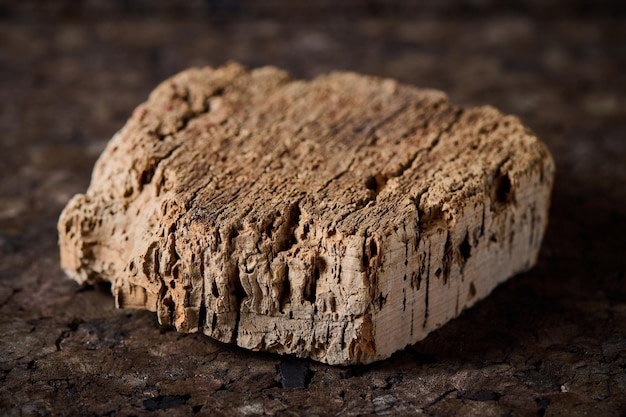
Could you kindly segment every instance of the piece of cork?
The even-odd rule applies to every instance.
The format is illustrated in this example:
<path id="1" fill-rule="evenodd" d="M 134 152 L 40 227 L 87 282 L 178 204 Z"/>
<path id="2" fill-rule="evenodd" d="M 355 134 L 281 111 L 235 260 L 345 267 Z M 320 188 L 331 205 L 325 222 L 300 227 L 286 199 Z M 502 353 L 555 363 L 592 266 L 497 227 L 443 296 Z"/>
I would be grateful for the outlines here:
<path id="1" fill-rule="evenodd" d="M 246 348 L 306 357 L 331 364 L 367 363 L 389 357 L 392 353 L 418 341 L 490 293 L 502 281 L 535 265 L 547 222 L 555 166 L 546 147 L 513 116 L 506 116 L 491 107 L 464 109 L 450 103 L 442 92 L 415 88 L 390 80 L 340 72 L 305 81 L 291 79 L 286 72 L 270 67 L 248 70 L 235 63 L 218 68 L 189 69 L 160 84 L 113 138 L 98 161 L 88 191 L 72 198 L 59 219 L 61 262 L 68 275 L 81 283 L 109 281 L 119 307 L 156 310 L 160 322 L 183 332 L 200 331 L 213 338 Z"/>

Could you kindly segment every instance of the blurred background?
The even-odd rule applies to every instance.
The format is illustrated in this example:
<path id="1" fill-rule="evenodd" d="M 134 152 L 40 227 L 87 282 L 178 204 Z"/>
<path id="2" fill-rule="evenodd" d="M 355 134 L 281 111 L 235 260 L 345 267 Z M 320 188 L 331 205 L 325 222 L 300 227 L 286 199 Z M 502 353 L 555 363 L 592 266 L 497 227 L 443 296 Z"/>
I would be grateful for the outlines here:
<path id="1" fill-rule="evenodd" d="M 159 0 L 0 0 L 0 379 L 0 410 L 49 413 L 79 398 L 84 406 L 75 412 L 100 414 L 167 408 L 182 413 L 211 408 L 230 416 L 240 404 L 258 404 L 249 410 L 296 410 L 326 414 L 422 412 L 435 415 L 621 415 L 626 408 L 626 63 L 626 2 L 606 0 L 389 0 L 292 0 L 193 0 L 182 2 Z M 382 364 L 347 372 L 307 362 L 310 392 L 280 391 L 277 358 L 251 355 L 192 336 L 181 337 L 157 327 L 153 314 L 116 312 L 109 294 L 79 287 L 65 279 L 58 266 L 56 220 L 67 199 L 87 188 L 93 164 L 108 140 L 160 81 L 189 66 L 220 65 L 232 59 L 252 67 L 274 64 L 303 79 L 334 70 L 350 70 L 446 91 L 453 102 L 465 106 L 489 104 L 517 116 L 546 142 L 558 164 L 551 219 L 538 267 L 498 288 L 493 295 L 422 342 Z M 110 355 L 133 359 L 122 368 L 104 367 Z M 159 356 L 147 347 L 152 344 L 168 346 L 169 354 Z M 222 359 L 206 362 L 207 350 Z M 98 399 L 105 386 L 109 403 Z M 198 379 L 197 369 L 214 379 Z M 88 356 L 96 346 L 100 356 Z M 111 378 L 124 382 L 110 386 Z"/>

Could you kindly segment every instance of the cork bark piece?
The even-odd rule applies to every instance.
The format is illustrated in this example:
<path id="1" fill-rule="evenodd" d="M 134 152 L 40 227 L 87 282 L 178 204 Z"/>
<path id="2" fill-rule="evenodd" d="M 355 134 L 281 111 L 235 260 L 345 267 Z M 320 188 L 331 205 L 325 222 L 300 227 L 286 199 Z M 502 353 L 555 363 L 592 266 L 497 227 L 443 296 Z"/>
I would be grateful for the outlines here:
<path id="1" fill-rule="evenodd" d="M 546 147 L 513 116 L 506 116 L 491 107 L 464 109 L 451 104 L 442 92 L 403 85 L 391 80 L 339 72 L 302 82 L 273 67 L 249 70 L 235 63 L 218 68 L 189 69 L 160 84 L 112 139 L 97 162 L 88 191 L 71 199 L 59 219 L 61 262 L 68 275 L 82 284 L 110 280 L 118 307 L 156 310 L 160 322 L 183 332 L 200 331 L 216 339 L 250 349 L 297 355 L 332 364 L 366 363 L 389 357 L 392 353 L 418 341 L 491 292 L 500 282 L 535 265 L 546 224 L 555 166 Z"/>

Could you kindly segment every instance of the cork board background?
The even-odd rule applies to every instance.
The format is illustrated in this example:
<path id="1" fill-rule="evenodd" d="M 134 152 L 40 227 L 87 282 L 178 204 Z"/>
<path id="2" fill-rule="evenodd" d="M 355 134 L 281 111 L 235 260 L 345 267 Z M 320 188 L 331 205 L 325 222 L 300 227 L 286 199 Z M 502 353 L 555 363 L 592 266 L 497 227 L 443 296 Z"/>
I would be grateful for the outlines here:
<path id="1" fill-rule="evenodd" d="M 304 1 L 192 1 L 176 6 L 164 1 L 0 1 L 0 414 L 7 415 L 335 415 L 623 416 L 626 412 L 626 68 L 626 8 L 617 2 L 519 0 L 515 2 L 475 1 L 323 1 L 313 6 Z M 272 64 L 305 78 L 336 69 L 352 70 L 446 91 L 454 103 L 466 106 L 488 104 L 517 115 L 547 143 L 558 165 L 551 219 L 538 267 L 498 288 L 491 296 L 421 342 L 384 361 L 367 366 L 343 368 L 234 349 L 199 335 L 182 335 L 157 324 L 154 313 L 117 309 L 106 287 L 81 287 L 65 278 L 58 265 L 56 219 L 70 195 L 85 190 L 94 161 L 110 137 L 159 81 L 191 65 L 220 65 L 232 59 L 253 67 Z"/>

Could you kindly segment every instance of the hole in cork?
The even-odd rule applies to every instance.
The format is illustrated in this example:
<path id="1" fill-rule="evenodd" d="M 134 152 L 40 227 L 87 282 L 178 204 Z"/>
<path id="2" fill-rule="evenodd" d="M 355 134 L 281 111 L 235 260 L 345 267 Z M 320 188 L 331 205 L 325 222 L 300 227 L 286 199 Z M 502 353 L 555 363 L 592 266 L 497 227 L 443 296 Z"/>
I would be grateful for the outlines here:
<path id="1" fill-rule="evenodd" d="M 150 183 L 154 175 L 155 168 L 156 167 L 153 166 L 149 167 L 141 173 L 139 180 L 140 184 L 143 185 Z"/>
<path id="2" fill-rule="evenodd" d="M 368 176 L 365 180 L 364 184 L 367 189 L 373 191 L 376 196 L 385 186 L 387 182 L 387 177 L 380 173 L 374 176 Z"/>
<path id="3" fill-rule="evenodd" d="M 460 245 L 459 247 L 459 251 L 463 259 L 463 261 L 467 261 L 467 260 L 471 255 L 471 246 L 469 242 L 469 234 L 466 234 L 466 235 L 463 241 Z"/>
<path id="4" fill-rule="evenodd" d="M 282 284 L 282 290 L 280 294 L 279 302 L 280 308 L 280 312 L 283 313 L 287 304 L 290 302 L 291 298 L 291 286 L 288 275 L 286 274 Z"/>
<path id="5" fill-rule="evenodd" d="M 437 228 L 441 228 L 445 229 L 447 221 L 446 214 L 439 205 L 434 207 L 431 207 L 426 210 L 419 210 L 419 218 L 420 228 L 425 231 L 431 229 Z"/>
<path id="6" fill-rule="evenodd" d="M 377 249 L 377 245 L 374 239 L 371 239 L 370 242 L 370 257 L 374 257 L 377 256 L 378 251 Z"/>
<path id="7" fill-rule="evenodd" d="M 468 297 L 468 301 L 476 296 L 476 290 L 475 286 L 473 282 L 471 282 L 469 286 Z"/>
<path id="8" fill-rule="evenodd" d="M 313 275 L 312 280 L 309 280 L 304 290 L 304 299 L 312 304 L 315 304 L 316 298 L 316 292 L 317 282 L 320 277 L 320 262 L 316 261 L 313 271 Z"/>
<path id="9" fill-rule="evenodd" d="M 501 204 L 505 204 L 511 202 L 512 192 L 512 186 L 511 181 L 507 173 L 498 177 L 495 182 L 494 197 L 495 201 Z"/>
<path id="10" fill-rule="evenodd" d="M 235 287 L 233 292 L 232 293 L 234 296 L 236 300 L 237 304 L 237 309 L 239 309 L 240 308 L 243 301 L 247 296 L 247 294 L 241 283 L 241 282 L 238 278 L 235 282 Z"/>
<path id="11" fill-rule="evenodd" d="M 377 189 L 378 185 L 375 177 L 374 176 L 370 176 L 366 178 L 365 182 L 365 186 L 367 189 L 375 191 Z"/>

